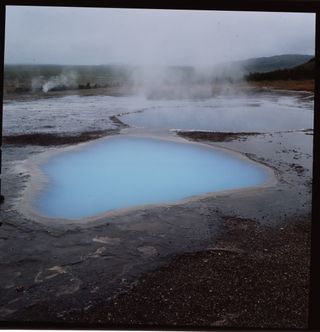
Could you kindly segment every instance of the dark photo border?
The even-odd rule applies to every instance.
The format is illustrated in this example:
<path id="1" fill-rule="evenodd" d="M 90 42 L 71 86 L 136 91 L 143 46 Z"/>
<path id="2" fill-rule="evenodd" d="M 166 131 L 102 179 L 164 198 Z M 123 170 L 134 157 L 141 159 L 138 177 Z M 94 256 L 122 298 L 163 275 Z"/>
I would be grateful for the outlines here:
<path id="1" fill-rule="evenodd" d="M 316 14 L 316 24 L 315 29 L 316 41 L 315 46 L 316 68 L 314 99 L 314 125 L 313 148 L 313 169 L 312 202 L 311 245 L 311 271 L 309 313 L 309 330 L 316 331 L 320 331 L 320 288 L 319 257 L 316 253 L 320 253 L 320 230 L 319 226 L 320 212 L 320 110 L 320 1 L 316 0 L 247 0 L 240 1 L 234 0 L 224 0 L 219 2 L 203 0 L 192 1 L 180 0 L 112 0 L 108 1 L 98 0 L 15 0 L 4 0 L 0 5 L 0 26 L 1 32 L 0 43 L 0 74 L 3 86 L 4 62 L 5 34 L 5 18 L 6 6 L 48 6 L 71 7 L 95 7 L 118 8 L 164 9 L 203 10 L 245 11 L 276 12 L 307 12 Z M 77 329 L 111 329 L 106 326 L 94 324 L 86 325 L 78 323 L 67 324 L 63 323 L 5 322 L 1 321 L 0 326 L 1 329 Z M 2 123 L 3 101 L 3 88 L 0 91 L 0 145 L 2 145 Z M 157 326 L 156 329 L 187 330 L 196 330 L 193 328 L 188 327 L 164 326 L 166 327 Z M 209 328 L 200 330 L 228 330 L 232 331 L 243 330 L 259 330 L 242 328 L 237 329 L 224 327 L 222 328 Z M 150 327 L 136 326 L 128 326 L 127 329 L 150 330 Z M 0 194 L 4 194 L 1 191 L 1 177 L 0 180 Z M 6 198 L 1 195 L 0 201 Z M 292 329 L 287 329 L 283 331 L 292 331 Z M 1 148 L 0 150 L 0 163 L 1 161 Z"/>

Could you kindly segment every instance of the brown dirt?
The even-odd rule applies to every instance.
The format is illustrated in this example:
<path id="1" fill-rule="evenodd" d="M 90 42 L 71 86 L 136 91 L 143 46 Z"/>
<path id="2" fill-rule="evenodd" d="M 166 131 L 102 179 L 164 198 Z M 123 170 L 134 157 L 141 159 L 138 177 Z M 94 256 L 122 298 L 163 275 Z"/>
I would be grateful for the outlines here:
<path id="1" fill-rule="evenodd" d="M 235 140 L 245 140 L 249 136 L 253 136 L 258 135 L 261 133 L 253 132 L 235 132 L 237 133 L 229 132 L 217 132 L 197 131 L 178 131 L 177 134 L 182 137 L 184 138 L 188 138 L 197 141 L 206 140 L 216 142 L 227 142 Z"/>
<path id="2" fill-rule="evenodd" d="M 88 141 L 100 138 L 109 135 L 116 134 L 120 131 L 117 129 L 111 129 L 109 130 L 88 131 L 73 135 L 62 135 L 47 133 L 36 133 L 16 135 L 3 136 L 2 141 L 5 144 L 10 144 L 19 146 L 28 145 L 50 146 L 51 145 L 63 145 L 74 144 Z"/>
<path id="3" fill-rule="evenodd" d="M 283 90 L 303 91 L 314 92 L 314 84 L 315 84 L 314 80 L 293 80 L 289 81 L 281 80 L 276 80 L 274 81 L 266 81 L 252 82 L 248 82 L 249 86 L 255 87 L 276 89 Z"/>

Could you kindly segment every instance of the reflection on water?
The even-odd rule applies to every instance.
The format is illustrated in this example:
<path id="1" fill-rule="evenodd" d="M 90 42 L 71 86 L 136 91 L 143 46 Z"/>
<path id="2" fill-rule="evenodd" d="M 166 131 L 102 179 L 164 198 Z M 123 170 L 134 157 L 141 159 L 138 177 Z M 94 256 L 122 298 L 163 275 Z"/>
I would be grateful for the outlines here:
<path id="1" fill-rule="evenodd" d="M 163 140 L 122 136 L 107 139 L 87 145 L 76 151 L 60 154 L 52 157 L 41 167 L 49 180 L 49 185 L 34 198 L 34 206 L 40 213 L 52 217 L 74 219 L 87 217 L 115 209 L 132 207 L 138 205 L 174 202 L 185 198 L 210 192 L 262 185 L 270 175 L 266 170 L 260 166 L 249 161 L 196 144 L 171 142 Z"/>
<path id="2" fill-rule="evenodd" d="M 121 116 L 121 120 L 131 126 L 147 128 L 196 130 L 218 131 L 227 132 L 267 132 L 300 129 L 313 128 L 313 101 L 309 99 L 300 99 L 293 95 L 282 96 L 271 94 L 259 94 L 261 95 L 243 96 L 222 96 L 205 100 L 176 102 L 174 101 L 163 101 L 162 104 L 152 109 L 149 109 L 141 113 L 132 113 Z"/>
<path id="3" fill-rule="evenodd" d="M 291 93 L 287 94 L 271 93 L 222 95 L 209 99 L 149 100 L 142 96 L 124 96 L 120 97 L 104 96 L 69 96 L 61 98 L 51 98 L 28 101 L 10 102 L 5 104 L 3 113 L 4 121 L 4 135 L 8 135 L 39 132 L 60 133 L 110 129 L 116 127 L 109 117 L 116 115 L 122 115 L 121 120 L 133 126 L 162 129 L 190 129 L 224 131 L 271 131 L 313 128 L 312 121 L 313 99 L 309 94 Z"/>

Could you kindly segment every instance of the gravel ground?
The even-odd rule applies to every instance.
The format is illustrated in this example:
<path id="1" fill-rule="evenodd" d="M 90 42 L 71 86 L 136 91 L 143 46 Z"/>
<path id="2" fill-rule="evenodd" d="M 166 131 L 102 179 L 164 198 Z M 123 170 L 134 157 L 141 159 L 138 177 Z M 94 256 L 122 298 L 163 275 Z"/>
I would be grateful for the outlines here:
<path id="1" fill-rule="evenodd" d="M 146 274 L 129 286 L 108 305 L 97 307 L 80 317 L 69 317 L 70 320 L 79 320 L 86 322 L 120 326 L 131 326 L 140 325 L 156 327 L 162 326 L 215 327 L 294 328 L 306 328 L 308 315 L 309 260 L 310 226 L 308 218 L 278 227 L 263 226 L 252 220 L 226 216 L 220 237 L 214 246 L 204 251 L 175 256 L 167 266 Z"/>
<path id="2" fill-rule="evenodd" d="M 251 192 L 240 192 L 204 198 L 185 204 L 155 207 L 136 211 L 120 216 L 102 218 L 89 225 L 76 225 L 52 226 L 38 223 L 25 217 L 16 209 L 30 175 L 21 166 L 30 155 L 42 152 L 49 146 L 88 140 L 106 134 L 103 130 L 130 131 L 115 115 L 128 106 L 126 102 L 117 109 L 105 113 L 105 121 L 93 131 L 80 121 L 75 132 L 64 132 L 62 124 L 68 123 L 63 117 L 57 122 L 58 126 L 35 142 L 34 131 L 26 130 L 21 138 L 15 131 L 9 132 L 3 151 L 3 190 L 6 198 L 0 209 L 0 251 L 2 271 L 0 275 L 0 321 L 22 323 L 30 322 L 61 323 L 99 323 L 104 327 L 146 327 L 151 328 L 184 326 L 198 330 L 202 327 L 221 327 L 307 328 L 309 261 L 309 245 L 312 156 L 312 130 L 304 131 L 299 130 L 269 133 L 209 133 L 197 132 L 191 139 L 240 152 L 244 155 L 273 169 L 278 181 L 276 186 Z M 93 114 L 104 114 L 104 109 L 100 109 Z M 131 110 L 141 109 L 141 105 Z"/>

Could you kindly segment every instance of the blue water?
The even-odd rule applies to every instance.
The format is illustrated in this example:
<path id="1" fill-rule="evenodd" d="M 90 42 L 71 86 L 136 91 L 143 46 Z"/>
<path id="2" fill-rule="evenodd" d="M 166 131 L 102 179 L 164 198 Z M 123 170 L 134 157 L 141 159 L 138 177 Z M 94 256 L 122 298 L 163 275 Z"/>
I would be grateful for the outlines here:
<path id="1" fill-rule="evenodd" d="M 132 112 L 126 113 L 120 117 L 121 121 L 133 127 L 162 129 L 203 130 L 207 131 L 232 132 L 269 132 L 313 128 L 313 100 L 302 101 L 293 96 L 276 96 L 272 95 L 244 96 L 224 96 L 198 101 L 186 101 L 182 102 L 170 101 L 160 103 L 153 105 L 155 107 L 147 107 L 141 112 Z"/>
<path id="2" fill-rule="evenodd" d="M 222 190 L 243 188 L 262 185 L 266 180 L 268 175 L 265 169 L 255 164 L 228 154 L 199 145 L 178 143 L 159 139 L 151 139 L 121 136 L 115 137 L 89 144 L 79 149 L 53 156 L 40 167 L 49 180 L 46 186 L 34 199 L 34 206 L 40 213 L 51 217 L 73 219 L 80 219 L 116 209 L 125 208 L 148 204 L 170 203 L 194 196 Z"/>

